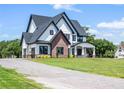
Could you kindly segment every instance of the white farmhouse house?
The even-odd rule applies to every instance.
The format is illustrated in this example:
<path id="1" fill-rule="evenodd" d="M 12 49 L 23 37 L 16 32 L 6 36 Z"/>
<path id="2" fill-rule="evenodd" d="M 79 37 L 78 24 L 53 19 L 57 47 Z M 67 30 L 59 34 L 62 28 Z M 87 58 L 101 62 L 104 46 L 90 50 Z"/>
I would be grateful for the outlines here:
<path id="1" fill-rule="evenodd" d="M 26 32 L 23 32 L 21 40 L 22 52 L 22 57 L 37 57 L 37 55 L 50 55 L 51 57 L 55 57 L 59 55 L 62 57 L 68 57 L 68 55 L 73 55 L 77 56 L 86 57 L 90 54 L 88 54 L 86 50 L 92 48 L 93 52 L 90 55 L 95 56 L 95 46 L 86 42 L 87 34 L 77 20 L 73 20 L 69 18 L 65 12 L 63 12 L 53 17 L 48 16 L 34 15 L 34 14 L 30 16 L 30 18 Z"/>
<path id="2" fill-rule="evenodd" d="M 122 42 L 117 48 L 116 52 L 115 53 L 115 58 L 124 58 L 124 44 Z"/>

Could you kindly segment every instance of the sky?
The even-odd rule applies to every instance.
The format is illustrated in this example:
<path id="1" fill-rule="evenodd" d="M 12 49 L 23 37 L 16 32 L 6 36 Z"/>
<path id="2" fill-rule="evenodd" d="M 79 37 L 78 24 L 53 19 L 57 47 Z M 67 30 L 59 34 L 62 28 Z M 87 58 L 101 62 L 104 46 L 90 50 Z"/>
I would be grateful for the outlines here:
<path id="1" fill-rule="evenodd" d="M 106 39 L 114 43 L 114 44 L 118 44 L 122 41 L 124 41 L 124 5 L 108 5 L 110 4 L 105 5 L 101 4 L 97 5 L 93 4 L 86 5 L 82 4 L 72 5 L 55 5 L 53 4 L 49 5 L 45 4 L 29 5 L 21 5 L 17 4 L 13 5 L 6 4 L 8 5 L 0 5 L 0 41 L 5 40 L 12 40 L 18 38 L 20 39 L 22 34 L 22 32 L 24 32 L 26 31 L 30 15 L 33 14 L 43 15 L 48 16 L 54 16 L 62 12 L 66 12 L 70 19 L 73 19 L 78 20 L 79 23 L 83 26 L 87 26 L 90 28 L 89 31 L 92 34 L 96 35 L 96 38 Z"/>

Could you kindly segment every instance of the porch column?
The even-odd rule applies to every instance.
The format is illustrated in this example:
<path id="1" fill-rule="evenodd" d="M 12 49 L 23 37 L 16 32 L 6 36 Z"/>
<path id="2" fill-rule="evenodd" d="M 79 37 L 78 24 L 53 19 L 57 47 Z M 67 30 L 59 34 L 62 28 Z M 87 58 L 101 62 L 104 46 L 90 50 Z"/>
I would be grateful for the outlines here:
<path id="1" fill-rule="evenodd" d="M 85 50 L 84 49 L 86 48 L 82 47 L 82 56 L 86 55 L 85 54 Z"/>
<path id="2" fill-rule="evenodd" d="M 84 57 L 87 57 L 87 54 L 85 46 L 84 49 Z"/>
<path id="3" fill-rule="evenodd" d="M 95 57 L 95 46 L 93 49 L 93 57 Z"/>
<path id="4" fill-rule="evenodd" d="M 74 53 L 76 57 L 77 55 L 77 47 L 75 45 L 74 49 Z"/>

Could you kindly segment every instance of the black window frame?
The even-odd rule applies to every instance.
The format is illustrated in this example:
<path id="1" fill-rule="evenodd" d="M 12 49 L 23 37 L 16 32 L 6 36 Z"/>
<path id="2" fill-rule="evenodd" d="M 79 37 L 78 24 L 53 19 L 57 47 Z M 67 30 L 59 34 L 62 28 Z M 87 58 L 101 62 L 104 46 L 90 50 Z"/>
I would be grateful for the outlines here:
<path id="1" fill-rule="evenodd" d="M 48 46 L 39 46 L 39 54 L 48 54 Z M 45 48 L 46 48 L 46 49 L 45 50 Z"/>
<path id="2" fill-rule="evenodd" d="M 76 41 L 76 35 L 72 35 L 72 41 Z"/>
<path id="3" fill-rule="evenodd" d="M 83 37 L 78 37 L 78 42 L 83 42 Z"/>
<path id="4" fill-rule="evenodd" d="M 50 35 L 54 35 L 54 30 L 50 30 Z"/>
<path id="5" fill-rule="evenodd" d="M 64 47 L 58 47 L 56 48 L 57 54 L 58 55 L 63 55 L 64 53 Z M 60 52 L 57 51 L 61 50 L 60 51 Z"/>

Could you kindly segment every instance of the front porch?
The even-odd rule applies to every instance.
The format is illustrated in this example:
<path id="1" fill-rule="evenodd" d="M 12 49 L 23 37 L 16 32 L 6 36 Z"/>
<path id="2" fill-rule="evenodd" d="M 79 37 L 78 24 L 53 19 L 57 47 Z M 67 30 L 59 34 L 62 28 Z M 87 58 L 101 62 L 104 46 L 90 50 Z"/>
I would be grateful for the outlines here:
<path id="1" fill-rule="evenodd" d="M 95 46 L 91 45 L 93 44 L 87 43 L 76 43 L 78 44 L 73 44 L 70 49 L 70 54 L 71 54 L 77 57 L 95 57 Z"/>

